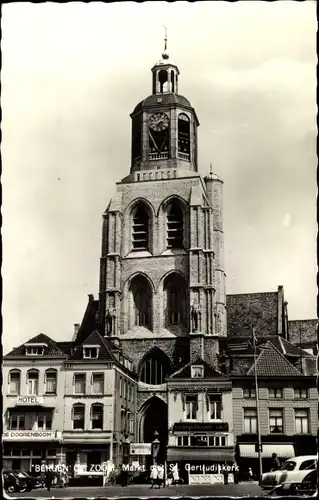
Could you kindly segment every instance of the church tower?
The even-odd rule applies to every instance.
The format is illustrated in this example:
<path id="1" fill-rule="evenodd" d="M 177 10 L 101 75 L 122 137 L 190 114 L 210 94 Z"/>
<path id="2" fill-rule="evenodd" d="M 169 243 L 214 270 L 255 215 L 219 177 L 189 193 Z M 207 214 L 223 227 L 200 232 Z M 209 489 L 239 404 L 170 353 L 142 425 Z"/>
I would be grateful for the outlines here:
<path id="1" fill-rule="evenodd" d="M 99 309 L 100 327 L 103 335 L 116 339 L 125 354 L 131 358 L 139 378 L 138 408 L 150 397 L 148 386 L 156 386 L 154 391 L 164 402 L 166 397 L 165 378 L 186 363 L 199 357 L 217 367 L 219 350 L 218 339 L 226 336 L 226 309 L 222 196 L 223 182 L 211 172 L 203 179 L 198 172 L 198 117 L 189 100 L 180 94 L 179 69 L 169 58 L 166 39 L 161 61 L 153 65 L 151 83 L 152 93 L 138 104 L 131 114 L 132 130 L 131 164 L 128 175 L 116 184 L 116 194 L 107 207 L 103 221 L 102 252 L 100 268 L 100 304 Z M 153 437 L 144 435 L 144 442 Z"/>

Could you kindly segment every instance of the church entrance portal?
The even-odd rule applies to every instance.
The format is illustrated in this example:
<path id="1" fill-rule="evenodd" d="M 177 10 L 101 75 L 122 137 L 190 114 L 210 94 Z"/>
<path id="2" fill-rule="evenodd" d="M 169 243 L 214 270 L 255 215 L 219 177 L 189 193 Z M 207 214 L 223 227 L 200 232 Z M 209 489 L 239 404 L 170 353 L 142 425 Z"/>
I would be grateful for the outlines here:
<path id="1" fill-rule="evenodd" d="M 147 443 L 153 442 L 156 436 L 154 436 L 155 432 L 159 433 L 157 438 L 160 442 L 160 446 L 157 461 L 163 464 L 166 457 L 166 452 L 168 437 L 168 426 L 167 403 L 155 396 L 148 400 L 145 404 L 141 419 L 141 426 L 140 430 L 141 434 L 141 441 Z M 146 465 L 148 466 L 152 465 L 153 461 L 152 456 L 146 456 Z"/>

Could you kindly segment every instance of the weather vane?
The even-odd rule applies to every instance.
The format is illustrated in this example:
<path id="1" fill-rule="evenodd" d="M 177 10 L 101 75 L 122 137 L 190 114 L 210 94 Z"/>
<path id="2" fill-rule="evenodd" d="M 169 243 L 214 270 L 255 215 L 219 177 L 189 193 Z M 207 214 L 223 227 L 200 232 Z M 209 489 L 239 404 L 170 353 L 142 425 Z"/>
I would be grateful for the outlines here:
<path id="1" fill-rule="evenodd" d="M 168 59 L 169 57 L 168 53 L 167 52 L 167 28 L 164 24 L 165 33 L 164 42 L 164 51 L 162 55 L 163 59 Z"/>

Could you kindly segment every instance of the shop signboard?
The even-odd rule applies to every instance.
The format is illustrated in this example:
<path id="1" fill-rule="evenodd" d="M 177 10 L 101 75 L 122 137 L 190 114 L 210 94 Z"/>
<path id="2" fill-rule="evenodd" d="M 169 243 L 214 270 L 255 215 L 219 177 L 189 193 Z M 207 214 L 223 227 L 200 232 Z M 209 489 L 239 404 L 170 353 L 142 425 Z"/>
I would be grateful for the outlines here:
<path id="1" fill-rule="evenodd" d="M 55 431 L 41 431 L 19 430 L 15 430 L 13 431 L 8 431 L 3 433 L 3 440 L 6 441 L 29 441 L 33 440 L 38 441 L 51 441 L 59 439 L 58 435 L 59 433 Z"/>
<path id="2" fill-rule="evenodd" d="M 133 455 L 151 455 L 152 443 L 130 443 L 130 454 Z"/>
<path id="3" fill-rule="evenodd" d="M 228 432 L 228 422 L 192 422 L 179 422 L 174 424 L 173 432 Z"/>
<path id="4" fill-rule="evenodd" d="M 44 400 L 44 398 L 39 396 L 31 396 L 27 395 L 29 396 L 18 396 L 16 400 L 16 404 L 19 405 L 28 406 L 41 405 L 42 407 Z"/>

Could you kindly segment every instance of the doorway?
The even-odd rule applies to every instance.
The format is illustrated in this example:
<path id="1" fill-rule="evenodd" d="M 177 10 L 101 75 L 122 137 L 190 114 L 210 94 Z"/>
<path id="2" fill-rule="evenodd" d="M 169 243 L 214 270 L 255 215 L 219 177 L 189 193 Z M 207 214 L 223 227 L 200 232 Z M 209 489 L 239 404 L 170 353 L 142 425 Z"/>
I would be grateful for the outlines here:
<path id="1" fill-rule="evenodd" d="M 157 440 L 158 438 L 160 445 L 157 460 L 158 462 L 163 463 L 166 457 L 166 452 L 168 437 L 168 425 L 167 404 L 161 399 L 155 396 L 146 402 L 142 410 L 140 425 L 140 432 L 141 442 L 150 443 L 154 441 L 155 437 L 154 435 L 157 430 L 158 434 Z M 146 459 L 147 465 L 148 467 L 153 463 L 152 456 L 148 455 Z"/>

